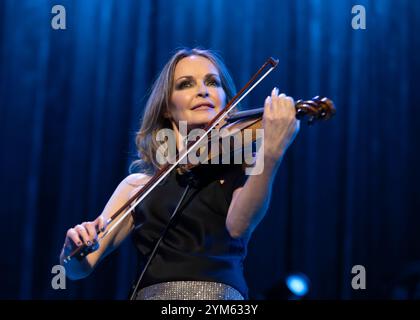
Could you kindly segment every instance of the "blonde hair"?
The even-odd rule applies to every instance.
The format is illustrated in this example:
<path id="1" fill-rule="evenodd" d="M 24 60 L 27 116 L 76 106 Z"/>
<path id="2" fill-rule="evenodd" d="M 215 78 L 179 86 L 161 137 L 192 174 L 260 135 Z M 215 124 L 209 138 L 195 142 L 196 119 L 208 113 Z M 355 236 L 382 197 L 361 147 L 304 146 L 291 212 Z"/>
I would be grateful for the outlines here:
<path id="1" fill-rule="evenodd" d="M 174 73 L 177 63 L 182 59 L 189 56 L 202 56 L 212 62 L 219 72 L 222 88 L 224 89 L 227 101 L 225 103 L 232 99 L 236 91 L 234 83 L 224 63 L 219 55 L 215 51 L 196 48 L 183 48 L 175 52 L 175 53 L 165 65 L 152 87 L 150 95 L 146 103 L 139 130 L 136 134 L 135 140 L 139 159 L 132 162 L 129 172 L 140 171 L 147 174 L 153 174 L 160 169 L 160 165 L 156 160 L 156 153 L 161 143 L 156 140 L 156 136 L 158 131 L 165 128 L 172 128 L 169 118 L 164 117 L 164 113 L 168 112 L 173 85 L 173 81 Z"/>

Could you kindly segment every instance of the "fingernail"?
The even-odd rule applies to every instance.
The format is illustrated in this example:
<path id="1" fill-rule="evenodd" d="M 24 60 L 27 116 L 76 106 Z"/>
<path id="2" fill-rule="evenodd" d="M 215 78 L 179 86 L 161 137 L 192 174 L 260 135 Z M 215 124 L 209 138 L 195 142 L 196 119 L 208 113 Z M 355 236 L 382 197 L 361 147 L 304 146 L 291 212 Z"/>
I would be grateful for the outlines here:
<path id="1" fill-rule="evenodd" d="M 79 241 L 77 244 L 79 246 L 83 245 L 81 244 L 83 243 Z"/>
<path id="2" fill-rule="evenodd" d="M 89 241 L 87 241 L 87 245 L 90 246 L 91 244 L 91 242 Z"/>

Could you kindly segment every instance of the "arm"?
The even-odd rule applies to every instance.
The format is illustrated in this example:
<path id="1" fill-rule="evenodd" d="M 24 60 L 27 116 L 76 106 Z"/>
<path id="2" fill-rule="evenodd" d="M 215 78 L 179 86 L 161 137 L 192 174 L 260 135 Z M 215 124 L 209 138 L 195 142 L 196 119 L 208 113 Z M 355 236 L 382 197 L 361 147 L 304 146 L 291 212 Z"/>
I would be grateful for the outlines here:
<path id="1" fill-rule="evenodd" d="M 134 174 L 125 178 L 118 186 L 109 200 L 100 216 L 92 222 L 85 222 L 72 228 L 67 231 L 66 237 L 60 257 L 60 264 L 66 268 L 66 274 L 70 279 L 75 280 L 83 278 L 89 275 L 100 261 L 119 246 L 131 232 L 134 226 L 132 215 L 128 215 L 120 225 L 104 238 L 98 241 L 97 232 L 102 228 L 106 229 L 112 226 L 116 221 L 111 222 L 107 227 L 104 222 L 110 217 L 132 196 L 146 183 L 149 177 L 141 174 Z M 69 263 L 64 264 L 64 257 L 82 244 L 91 245 L 96 249 L 81 260 L 71 259 Z"/>
<path id="2" fill-rule="evenodd" d="M 226 227 L 230 234 L 234 238 L 239 238 L 246 234 L 251 234 L 255 228 L 265 215 L 270 201 L 272 184 L 277 170 L 288 147 L 293 141 L 299 129 L 299 122 L 295 117 L 296 112 L 293 99 L 284 95 L 278 95 L 278 90 L 275 88 L 272 93 L 271 97 L 267 97 L 264 107 L 263 123 L 264 133 L 263 143 L 257 155 L 257 161 L 263 160 L 264 166 L 262 173 L 257 175 L 250 175 L 244 186 L 235 190 L 233 194 L 226 221 Z"/>

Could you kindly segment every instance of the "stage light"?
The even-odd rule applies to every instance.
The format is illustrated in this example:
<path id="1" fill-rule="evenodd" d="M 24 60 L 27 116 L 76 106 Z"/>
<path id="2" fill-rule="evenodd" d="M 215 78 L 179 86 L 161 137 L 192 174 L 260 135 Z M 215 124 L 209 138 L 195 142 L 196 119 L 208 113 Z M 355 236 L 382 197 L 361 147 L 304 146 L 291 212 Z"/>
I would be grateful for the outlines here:
<path id="1" fill-rule="evenodd" d="M 287 287 L 293 295 L 292 298 L 298 298 L 298 299 L 303 297 L 308 293 L 310 284 L 308 279 L 304 274 L 300 273 L 294 273 L 289 275 L 288 275 L 286 279 L 286 283 Z"/>
<path id="2" fill-rule="evenodd" d="M 297 300 L 306 299 L 310 290 L 310 281 L 308 277 L 302 273 L 298 272 L 293 272 L 283 277 L 270 288 L 264 292 L 264 299 L 269 300 Z"/>

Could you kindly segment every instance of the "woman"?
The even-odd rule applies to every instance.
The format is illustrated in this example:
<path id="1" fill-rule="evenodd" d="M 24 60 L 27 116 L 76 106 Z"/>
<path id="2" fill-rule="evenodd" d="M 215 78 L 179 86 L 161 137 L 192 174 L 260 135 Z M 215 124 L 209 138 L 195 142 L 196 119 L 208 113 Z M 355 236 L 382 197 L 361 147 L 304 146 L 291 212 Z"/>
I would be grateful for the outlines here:
<path id="1" fill-rule="evenodd" d="M 264 131 L 264 147 L 259 150 L 256 156 L 265 162 L 262 174 L 245 176 L 242 165 L 219 165 L 211 167 L 198 166 L 193 175 L 198 184 L 194 184 L 159 246 L 134 295 L 138 299 L 247 299 L 247 289 L 242 267 L 248 241 L 252 232 L 264 216 L 268 206 L 273 179 L 284 154 L 299 130 L 299 121 L 295 119 L 294 100 L 274 88 L 264 103 L 263 127 Z M 68 230 L 60 259 L 69 278 L 78 279 L 88 276 L 102 259 L 119 246 L 126 237 L 131 234 L 140 255 L 141 270 L 166 226 L 188 182 L 174 171 L 150 194 L 136 208 L 117 228 L 98 243 L 97 232 L 111 227 L 104 222 L 115 212 L 135 193 L 144 186 L 160 165 L 157 161 L 160 143 L 156 138 L 159 129 L 172 129 L 175 134 L 177 147 L 179 151 L 185 146 L 186 135 L 180 131 L 180 121 L 186 121 L 188 131 L 205 126 L 226 104 L 233 97 L 235 89 L 225 66 L 219 57 L 211 51 L 196 49 L 184 49 L 176 52 L 166 65 L 154 85 L 146 106 L 142 123 L 136 138 L 140 159 L 133 165 L 140 165 L 142 172 L 127 176 L 118 186 L 100 216 L 92 222 L 85 222 Z M 90 245 L 91 253 L 81 260 L 73 259 L 67 264 L 63 264 L 64 256 L 82 244 Z"/>

